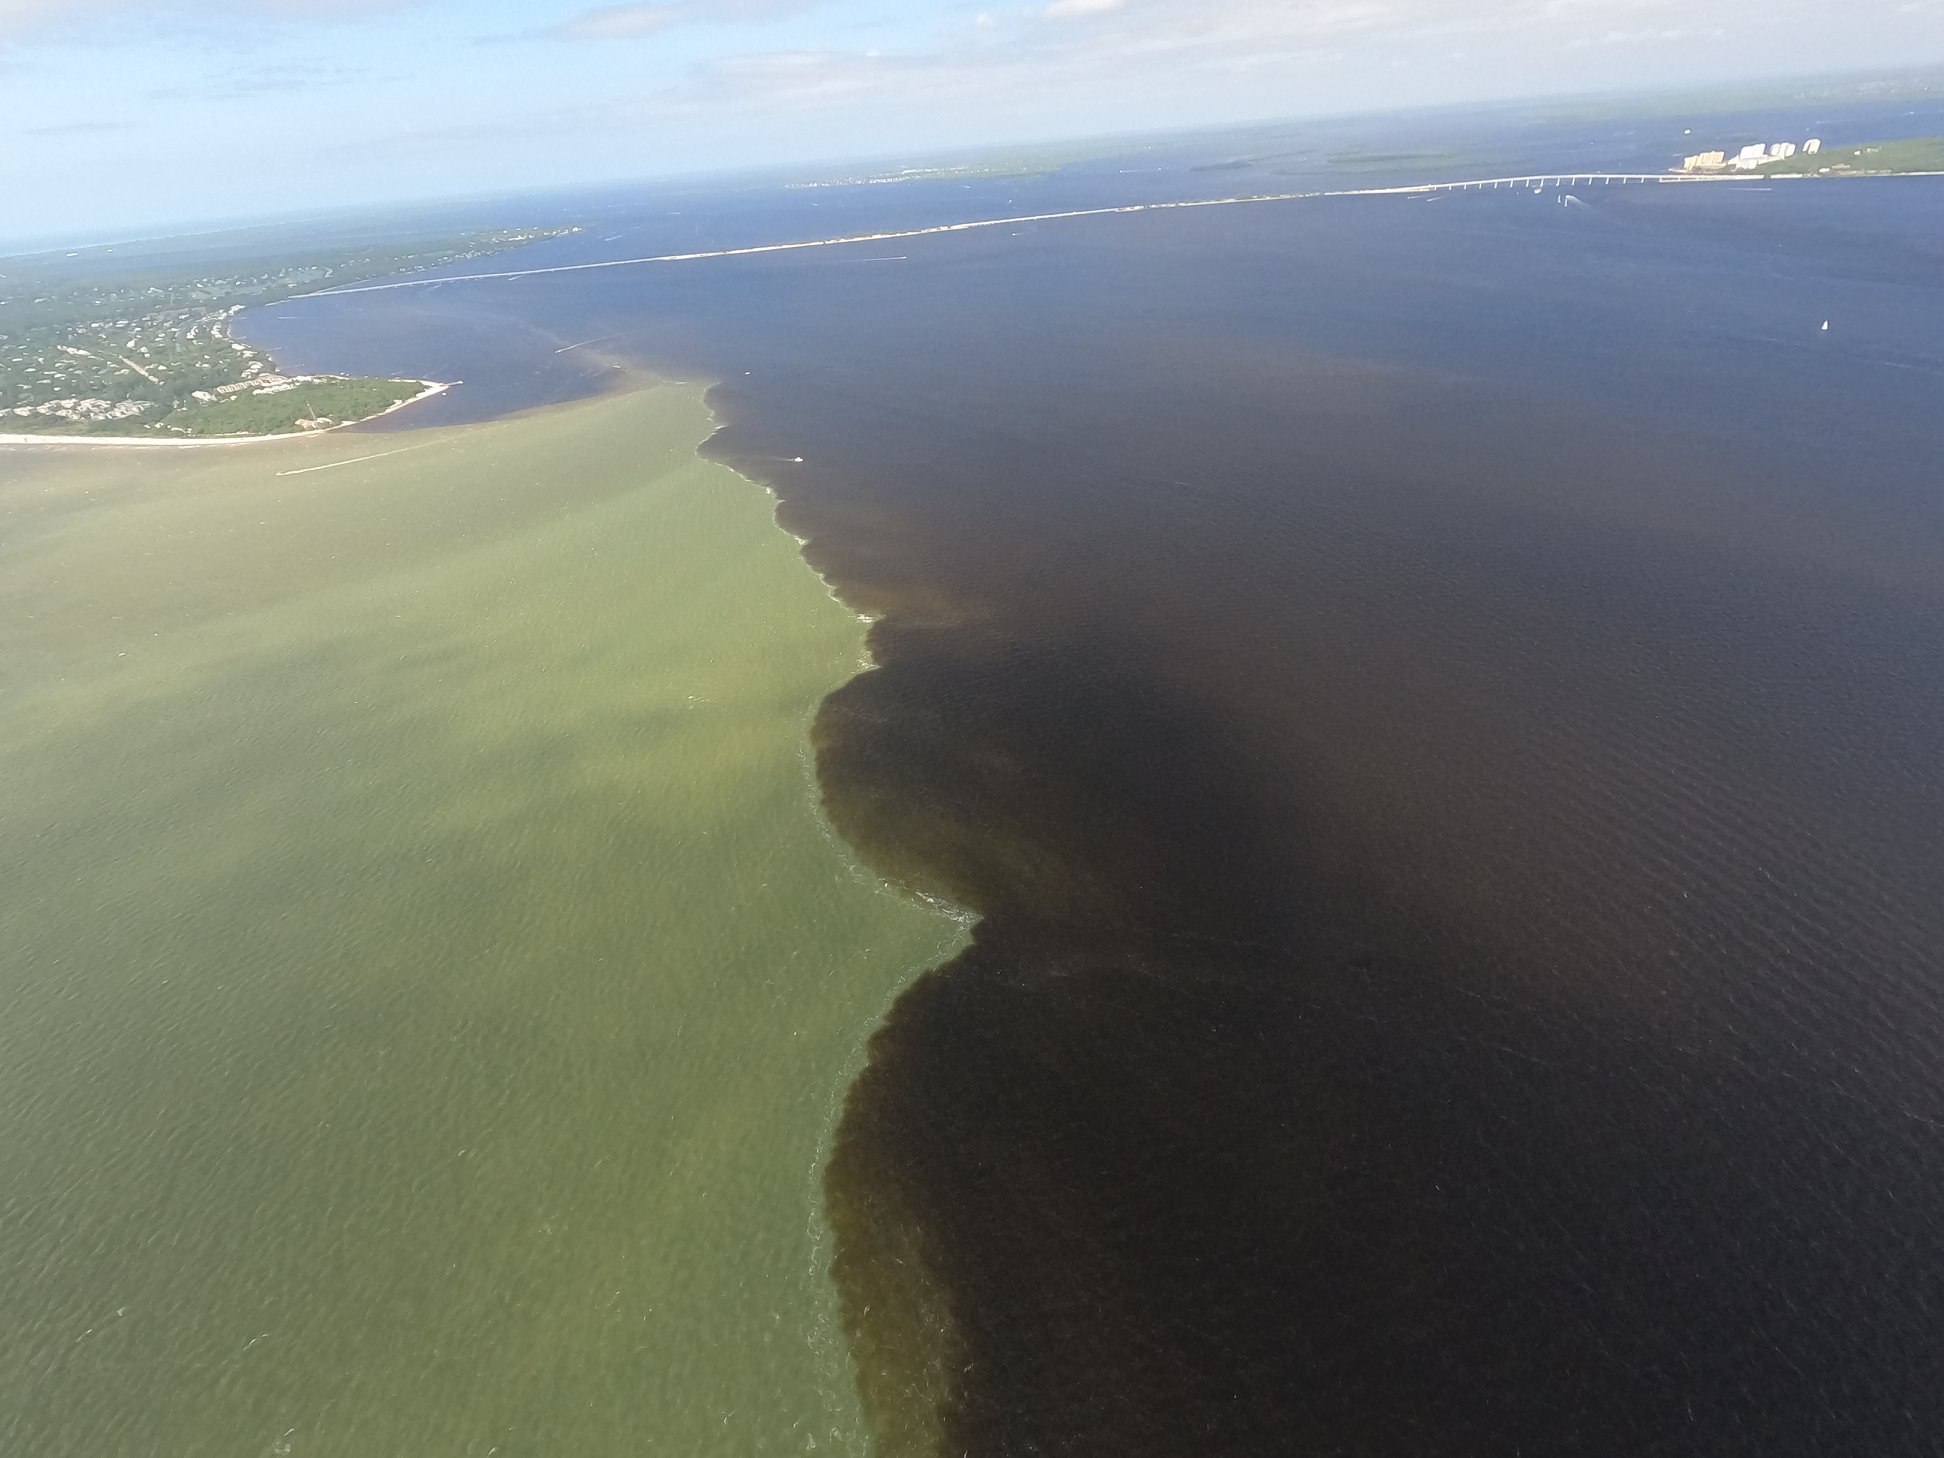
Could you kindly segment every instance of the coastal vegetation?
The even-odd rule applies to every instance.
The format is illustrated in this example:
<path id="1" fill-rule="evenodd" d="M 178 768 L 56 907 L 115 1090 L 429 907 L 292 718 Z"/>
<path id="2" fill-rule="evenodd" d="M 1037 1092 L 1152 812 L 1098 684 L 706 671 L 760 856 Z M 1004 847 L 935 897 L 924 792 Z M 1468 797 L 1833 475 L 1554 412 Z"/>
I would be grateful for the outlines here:
<path id="1" fill-rule="evenodd" d="M 1944 136 L 1927 137 L 1874 142 L 1838 147 L 1827 146 L 1815 153 L 1801 153 L 1762 165 L 1758 170 L 1767 175 L 1850 176 L 1885 175 L 1944 171 Z"/>
<path id="2" fill-rule="evenodd" d="M 422 381 L 340 376 L 303 376 L 287 378 L 273 375 L 258 378 L 277 382 L 252 390 L 205 399 L 182 399 L 146 431 L 129 419 L 64 420 L 57 417 L 0 417 L 0 431 L 20 430 L 35 433 L 116 437 L 151 434 L 158 436 L 256 436 L 312 431 L 373 417 L 427 392 L 429 387 Z"/>
<path id="3" fill-rule="evenodd" d="M 0 433 L 177 437 L 313 429 L 375 414 L 423 390 L 423 382 L 277 374 L 267 354 L 234 335 L 233 320 L 244 308 L 376 277 L 463 262 L 569 230 L 491 229 L 420 241 L 282 253 L 272 257 L 167 254 L 133 258 L 111 249 L 0 259 Z"/>

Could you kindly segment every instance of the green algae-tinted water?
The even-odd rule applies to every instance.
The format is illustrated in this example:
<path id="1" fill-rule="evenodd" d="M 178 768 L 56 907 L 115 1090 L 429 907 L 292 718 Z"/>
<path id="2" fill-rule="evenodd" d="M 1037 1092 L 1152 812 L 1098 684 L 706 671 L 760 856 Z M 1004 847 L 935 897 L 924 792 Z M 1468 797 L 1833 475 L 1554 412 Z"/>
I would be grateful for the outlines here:
<path id="1" fill-rule="evenodd" d="M 859 626 L 803 565 L 760 488 L 693 455 L 711 423 L 697 392 L 664 387 L 459 430 L 180 452 L 13 453 L 0 490 L 0 1290 L 0 1450 L 19 1454 L 532 1458 L 860 1451 L 863 1443 L 825 1268 L 818 1171 L 863 1039 L 913 970 L 944 955 L 959 929 L 859 877 L 819 822 L 803 756 L 816 702 L 858 667 Z"/>

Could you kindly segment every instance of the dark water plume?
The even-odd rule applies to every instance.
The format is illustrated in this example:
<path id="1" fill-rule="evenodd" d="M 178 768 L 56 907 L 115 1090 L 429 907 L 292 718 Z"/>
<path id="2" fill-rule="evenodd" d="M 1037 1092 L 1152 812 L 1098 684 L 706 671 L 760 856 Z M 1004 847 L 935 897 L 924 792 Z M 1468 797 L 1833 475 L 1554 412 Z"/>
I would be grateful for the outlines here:
<path id="1" fill-rule="evenodd" d="M 875 668 L 827 701 L 814 735 L 828 813 L 871 865 L 981 917 L 972 947 L 899 1001 L 850 1095 L 826 1186 L 859 1381 L 887 1454 L 1923 1453 L 1944 1422 L 1936 1313 L 1944 1308 L 1944 1153 L 1936 1102 L 1937 784 L 1918 753 L 1939 694 L 1936 510 L 1912 505 L 1924 467 L 1891 430 L 1802 443 L 1800 460 L 1677 413 L 1672 445 L 1643 438 L 1633 417 L 1581 398 L 1262 344 L 1238 311 L 1211 342 L 1184 318 L 1250 294 L 1247 281 L 1151 280 L 1150 238 L 1101 291 L 1143 301 L 1122 324 L 1077 303 L 1033 370 L 1058 403 L 981 383 L 1006 302 L 919 311 L 941 361 L 880 337 L 875 365 L 841 357 L 818 383 L 726 388 L 721 455 L 781 483 L 784 522 L 872 627 Z M 1872 488 L 1838 503 L 1821 483 L 1839 448 Z M 826 466 L 778 476 L 792 442 Z M 1524 348 L 1561 347 L 1524 319 Z"/>
<path id="2" fill-rule="evenodd" d="M 984 914 L 973 947 L 900 1000 L 851 1095 L 826 1184 L 853 1344 L 885 1453 L 1342 1453 L 1914 1451 L 1936 1397 L 1921 1381 L 1941 1289 L 1936 1209 L 1906 1199 L 1944 1176 L 1936 1128 L 1815 1091 L 1813 1068 L 1761 1063 L 1697 1019 L 1676 1033 L 1647 1017 L 1494 991 L 1509 969 L 1342 860 L 1261 768 L 1212 741 L 1195 707 L 1160 703 L 1136 670 L 1103 673 L 1099 646 L 980 661 L 880 632 L 881 667 L 833 697 L 818 724 L 819 761 L 833 817 L 870 860 Z"/>

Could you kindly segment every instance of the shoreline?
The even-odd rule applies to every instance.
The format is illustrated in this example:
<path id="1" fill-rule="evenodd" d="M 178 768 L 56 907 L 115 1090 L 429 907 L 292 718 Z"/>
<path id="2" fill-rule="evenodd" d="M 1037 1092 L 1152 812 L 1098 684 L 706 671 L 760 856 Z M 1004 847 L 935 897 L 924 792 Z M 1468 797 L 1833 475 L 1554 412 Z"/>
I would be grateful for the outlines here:
<path id="1" fill-rule="evenodd" d="M 254 444 L 320 437 L 387 416 L 444 393 L 460 383 L 418 380 L 424 388 L 418 393 L 370 415 L 314 430 L 302 430 L 250 436 L 216 436 L 160 437 L 67 435 L 29 433 L 0 433 L 0 446 L 79 446 L 125 448 L 158 447 L 171 449 Z"/>
<path id="2" fill-rule="evenodd" d="M 292 298 L 303 299 L 468 282 L 525 278 L 536 275 L 744 256 L 900 240 L 1019 224 L 1148 212 L 1332 198 L 1417 195 L 1535 185 L 1562 187 L 1582 182 L 1656 184 L 1743 183 L 1760 180 L 1838 180 L 1797 173 L 1716 172 L 1692 173 L 1673 170 L 1660 173 L 1566 173 L 1361 188 L 1141 203 L 931 225 L 919 228 L 693 252 L 431 278 L 416 277 L 319 290 Z M 0 447 L 180 448 L 259 444 L 324 435 L 375 420 L 443 393 L 462 382 L 419 381 L 424 390 L 373 414 L 315 430 L 243 436 L 147 437 L 0 432 Z M 1844 174 L 1853 178 L 1944 176 L 1933 171 Z"/>

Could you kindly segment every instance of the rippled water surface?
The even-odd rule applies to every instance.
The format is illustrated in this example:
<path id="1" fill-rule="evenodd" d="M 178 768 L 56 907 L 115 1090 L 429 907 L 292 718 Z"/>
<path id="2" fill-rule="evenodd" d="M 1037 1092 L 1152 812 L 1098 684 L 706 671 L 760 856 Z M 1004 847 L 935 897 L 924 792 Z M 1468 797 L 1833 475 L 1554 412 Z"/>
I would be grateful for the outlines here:
<path id="1" fill-rule="evenodd" d="M 828 815 L 872 868 L 978 915 L 972 946 L 914 981 L 890 1009 L 849 1092 L 822 1183 L 856 1385 L 885 1454 L 1925 1453 L 1944 1422 L 1935 1313 L 1944 1307 L 1944 1071 L 1937 1060 L 1944 505 L 1940 497 L 1944 188 L 1936 178 L 1322 200 L 1024 225 L 874 248 L 611 270 L 310 301 L 253 327 L 293 357 L 468 380 L 433 407 L 450 419 L 592 390 L 628 360 L 719 381 L 711 455 L 774 485 L 808 559 L 872 626 L 875 668 L 827 698 L 811 733 Z M 1095 204 L 1103 198 L 1281 190 L 1313 163 L 1261 146 L 1230 168 L 1212 143 L 1045 179 L 605 200 L 600 225 L 532 253 L 547 264 Z M 1662 166 L 1682 123 L 1482 125 L 1452 167 Z"/>
<path id="2" fill-rule="evenodd" d="M 0 986 L 0 1452 L 48 1458 L 171 1455 L 574 1454 L 860 1451 L 862 1441 L 826 1269 L 817 1168 L 863 1037 L 904 979 L 958 938 L 953 924 L 875 891 L 819 827 L 801 747 L 814 703 L 856 666 L 859 627 L 802 567 L 759 488 L 693 455 L 711 425 L 695 391 L 655 390 L 464 430 L 416 433 L 400 455 L 351 436 L 222 451 L 9 458 L 0 593 L 0 781 Z"/>

